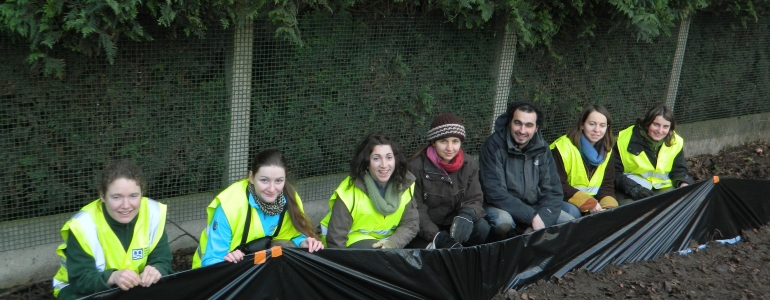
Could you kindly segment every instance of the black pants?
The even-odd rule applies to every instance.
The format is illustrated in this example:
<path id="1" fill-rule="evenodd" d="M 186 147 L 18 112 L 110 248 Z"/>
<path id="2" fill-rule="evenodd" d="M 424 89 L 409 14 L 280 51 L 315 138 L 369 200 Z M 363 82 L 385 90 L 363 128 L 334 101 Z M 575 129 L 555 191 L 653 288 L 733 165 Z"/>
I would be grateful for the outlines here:
<path id="1" fill-rule="evenodd" d="M 631 196 L 621 191 L 617 190 L 615 190 L 616 199 L 618 202 L 618 206 L 623 205 L 631 203 L 635 201 Z M 654 189 L 652 190 L 654 195 L 662 194 L 672 190 L 674 189 L 670 186 L 669 188 L 659 189 Z"/>

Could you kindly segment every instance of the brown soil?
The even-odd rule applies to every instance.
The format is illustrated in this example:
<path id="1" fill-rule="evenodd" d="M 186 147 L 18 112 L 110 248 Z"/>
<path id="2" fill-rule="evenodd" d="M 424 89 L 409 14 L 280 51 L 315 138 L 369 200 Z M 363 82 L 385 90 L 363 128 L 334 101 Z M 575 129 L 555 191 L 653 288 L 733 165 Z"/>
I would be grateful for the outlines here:
<path id="1" fill-rule="evenodd" d="M 770 299 L 770 227 L 766 225 L 759 229 L 742 233 L 743 241 L 735 245 L 722 245 L 718 243 L 709 243 L 707 248 L 685 256 L 670 254 L 654 260 L 617 266 L 610 265 L 595 274 L 583 269 L 576 270 L 567 274 L 562 278 L 553 278 L 549 281 L 542 280 L 536 284 L 496 296 L 494 300 L 513 299 L 531 300 L 536 299 L 717 299 Z M 739 147 L 726 149 L 715 155 L 703 155 L 687 159 L 690 174 L 698 181 L 715 176 L 749 179 L 770 179 L 770 143 L 758 140 Z"/>
<path id="2" fill-rule="evenodd" d="M 662 299 L 666 298 L 681 299 L 770 299 L 770 248 L 770 227 L 766 226 L 756 230 L 743 233 L 743 241 L 735 245 L 724 246 L 711 242 L 707 248 L 686 256 L 671 254 L 651 261 L 607 267 L 595 274 L 582 269 L 568 273 L 562 278 L 552 278 L 549 282 L 541 281 L 518 291 L 512 290 L 506 294 L 496 296 L 492 300 L 515 299 L 599 299 L 603 298 L 620 299 Z M 770 179 L 770 142 L 756 141 L 742 146 L 726 149 L 715 155 L 703 155 L 686 159 L 691 175 L 698 181 L 717 176 L 750 179 Z M 0 291 L 0 299 L 52 299 L 50 280 Z M 175 252 L 173 266 L 175 270 L 180 271 L 190 269 L 192 249 L 182 249 Z"/>
<path id="3" fill-rule="evenodd" d="M 686 256 L 671 254 L 655 260 L 617 266 L 608 266 L 598 273 L 591 273 L 583 268 L 566 274 L 563 278 L 552 278 L 549 283 L 543 280 L 534 285 L 518 291 L 511 290 L 505 295 L 498 295 L 493 299 L 600 299 L 604 298 L 619 299 L 770 299 L 770 270 L 766 267 L 770 261 L 770 227 L 766 226 L 759 229 L 743 233 L 743 241 L 735 245 L 722 245 L 718 243 L 710 243 L 707 248 Z"/>

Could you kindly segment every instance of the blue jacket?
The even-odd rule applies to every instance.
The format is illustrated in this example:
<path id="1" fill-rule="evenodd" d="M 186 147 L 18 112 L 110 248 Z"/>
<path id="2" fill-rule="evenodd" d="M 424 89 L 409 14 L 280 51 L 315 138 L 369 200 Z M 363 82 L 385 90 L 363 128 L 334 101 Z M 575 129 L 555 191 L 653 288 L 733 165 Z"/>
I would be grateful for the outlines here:
<path id="1" fill-rule="evenodd" d="M 201 266 L 207 266 L 224 261 L 224 257 L 228 254 L 232 236 L 232 230 L 223 210 L 221 205 L 216 208 L 214 216 L 209 226 L 208 230 L 209 234 L 205 253 L 201 259 Z M 268 216 L 260 209 L 252 195 L 249 194 L 249 205 L 255 209 L 260 220 L 264 231 L 266 235 L 272 235 L 277 228 L 280 215 Z M 301 235 L 292 239 L 292 242 L 298 247 L 307 238 L 303 233 Z"/>
<path id="2" fill-rule="evenodd" d="M 563 197 L 560 179 L 549 147 L 538 130 L 524 149 L 519 149 L 511 138 L 510 127 L 506 124 L 510 118 L 506 112 L 496 119 L 493 134 L 488 137 L 483 146 L 479 157 L 480 165 L 480 180 L 486 204 L 490 205 L 508 212 L 516 223 L 529 225 L 537 213 L 546 227 L 554 225 L 561 211 L 560 207 Z"/>

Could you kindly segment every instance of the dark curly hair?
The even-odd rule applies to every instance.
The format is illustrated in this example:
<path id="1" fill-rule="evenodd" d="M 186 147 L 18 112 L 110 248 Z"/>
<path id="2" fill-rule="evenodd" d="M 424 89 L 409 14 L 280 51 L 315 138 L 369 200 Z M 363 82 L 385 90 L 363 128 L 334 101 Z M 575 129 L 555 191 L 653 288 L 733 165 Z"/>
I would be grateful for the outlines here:
<path id="1" fill-rule="evenodd" d="M 363 176 L 365 176 L 370 163 L 370 156 L 375 146 L 382 145 L 386 145 L 390 146 L 393 152 L 395 160 L 395 169 L 390 179 L 391 184 L 400 189 L 405 179 L 407 171 L 407 161 L 403 151 L 399 144 L 392 138 L 383 134 L 371 134 L 361 141 L 354 151 L 353 157 L 350 163 L 350 176 L 352 179 L 349 187 L 353 187 L 356 180 L 363 180 Z"/>

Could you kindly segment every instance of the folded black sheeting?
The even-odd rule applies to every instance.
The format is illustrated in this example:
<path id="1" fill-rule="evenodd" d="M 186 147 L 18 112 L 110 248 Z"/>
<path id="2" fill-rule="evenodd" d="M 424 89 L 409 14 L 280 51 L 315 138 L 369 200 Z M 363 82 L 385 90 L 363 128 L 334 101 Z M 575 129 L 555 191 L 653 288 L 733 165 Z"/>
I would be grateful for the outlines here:
<path id="1" fill-rule="evenodd" d="M 148 288 L 135 288 L 125 292 L 115 289 L 90 296 L 95 299 L 209 299 L 490 299 L 496 294 L 509 288 L 517 288 L 553 276 L 559 277 L 576 268 L 582 267 L 595 272 L 608 265 L 654 259 L 664 254 L 689 248 L 691 239 L 702 245 L 712 240 L 733 238 L 740 235 L 742 230 L 757 228 L 767 223 L 770 216 L 770 180 L 723 179 L 717 183 L 710 180 L 567 223 L 495 243 L 459 249 L 421 250 L 366 250 L 328 249 L 312 254 L 300 249 L 283 249 L 283 256 L 268 259 L 265 264 L 253 265 L 252 256 L 237 264 L 224 263 L 163 277 L 159 283 Z"/>

